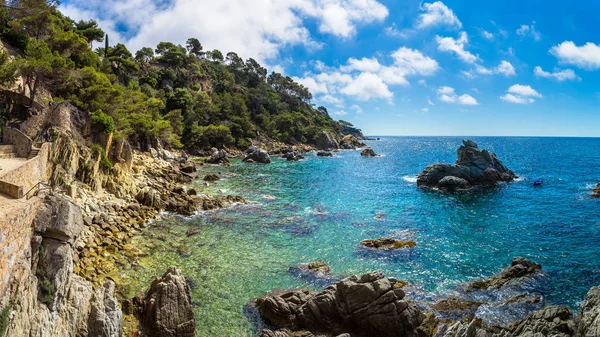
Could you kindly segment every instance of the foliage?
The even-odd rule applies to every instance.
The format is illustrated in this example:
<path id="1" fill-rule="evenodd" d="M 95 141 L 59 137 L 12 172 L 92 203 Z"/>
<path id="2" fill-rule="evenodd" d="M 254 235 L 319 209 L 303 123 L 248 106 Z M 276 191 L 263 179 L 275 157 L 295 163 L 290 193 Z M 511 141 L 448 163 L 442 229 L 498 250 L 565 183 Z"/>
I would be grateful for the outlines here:
<path id="1" fill-rule="evenodd" d="M 103 147 L 97 144 L 94 144 L 89 147 L 92 151 L 97 153 L 101 158 L 101 163 L 104 168 L 109 169 L 109 170 L 113 168 L 113 165 L 106 155 L 105 150 Z"/>
<path id="2" fill-rule="evenodd" d="M 102 112 L 102 110 L 98 110 L 92 113 L 92 127 L 105 134 L 109 134 L 115 131 L 115 124 L 113 118 L 109 116 Z"/>
<path id="3" fill-rule="evenodd" d="M 42 86 L 56 97 L 62 97 L 81 109 L 92 113 L 94 127 L 104 132 L 114 132 L 116 137 L 127 137 L 133 146 L 145 150 L 160 143 L 168 147 L 198 149 L 206 147 L 235 146 L 242 148 L 250 144 L 248 139 L 260 136 L 291 143 L 305 142 L 312 143 L 321 130 L 339 132 L 345 128 L 330 117 L 325 107 L 314 108 L 311 104 L 312 96 L 308 89 L 288 76 L 273 72 L 269 75 L 267 70 L 252 58 L 244 60 L 234 52 L 223 53 L 218 50 L 205 51 L 200 41 L 193 37 L 188 39 L 184 46 L 164 41 L 153 47 L 147 46 L 133 53 L 123 44 L 110 45 L 108 37 L 94 20 L 74 22 L 57 10 L 55 1 L 35 0 L 12 0 L 11 5 L 20 10 L 14 10 L 9 7 L 0 9 L 0 39 L 20 50 L 22 55 L 13 62 L 8 62 L 8 56 L 0 53 L 0 82 L 10 83 L 16 74 L 23 75 L 34 102 L 38 87 Z M 104 46 L 93 51 L 92 42 L 103 42 Z"/>
<path id="4" fill-rule="evenodd" d="M 9 303 L 0 312 L 0 337 L 6 336 L 5 335 L 8 328 L 8 318 L 9 314 L 12 309 L 12 305 L 13 304 Z"/>

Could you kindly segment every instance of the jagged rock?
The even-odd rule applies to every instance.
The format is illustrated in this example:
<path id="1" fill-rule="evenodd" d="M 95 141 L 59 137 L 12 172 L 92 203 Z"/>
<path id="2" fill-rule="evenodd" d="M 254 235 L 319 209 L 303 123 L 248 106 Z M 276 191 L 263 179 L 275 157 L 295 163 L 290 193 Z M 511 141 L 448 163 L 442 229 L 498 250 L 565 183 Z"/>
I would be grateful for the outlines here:
<path id="1" fill-rule="evenodd" d="M 367 148 L 361 152 L 361 156 L 372 157 L 378 156 L 377 155 L 372 148 Z"/>
<path id="2" fill-rule="evenodd" d="M 195 164 L 192 162 L 187 162 L 181 166 L 180 170 L 185 173 L 191 174 L 196 172 L 197 170 Z"/>
<path id="3" fill-rule="evenodd" d="M 386 250 L 394 250 L 404 248 L 412 248 L 416 246 L 416 242 L 412 241 L 404 240 L 398 240 L 391 238 L 381 238 L 374 240 L 364 240 L 359 243 L 366 247 L 379 249 Z"/>
<path id="4" fill-rule="evenodd" d="M 46 238 L 41 241 L 41 245 L 39 251 L 36 273 L 39 281 L 38 284 L 39 287 L 38 298 L 40 302 L 45 303 L 50 311 L 56 312 L 62 310 L 63 300 L 67 294 L 70 278 L 73 271 L 73 249 L 69 244 L 50 238 Z"/>
<path id="5" fill-rule="evenodd" d="M 578 337 L 595 337 L 600 336 L 600 286 L 591 289 L 588 293 L 585 300 L 582 302 L 579 315 L 579 320 Z"/>
<path id="6" fill-rule="evenodd" d="M 512 335 L 515 337 L 553 336 L 554 337 L 572 337 L 575 333 L 576 327 L 575 323 L 572 319 L 573 314 L 567 307 L 561 306 L 549 306 L 540 310 L 532 312 L 522 321 L 514 325 L 512 331 Z"/>
<path id="7" fill-rule="evenodd" d="M 258 163 L 267 164 L 271 163 L 271 159 L 267 151 L 263 149 L 257 148 L 252 152 L 250 153 L 242 160 L 245 162 L 254 162 Z"/>
<path id="8" fill-rule="evenodd" d="M 244 204 L 248 203 L 243 197 L 234 195 L 219 196 L 198 195 L 192 196 L 196 202 L 201 206 L 203 210 L 211 210 L 225 208 L 229 207 L 235 203 Z"/>
<path id="9" fill-rule="evenodd" d="M 333 154 L 331 152 L 325 151 L 318 151 L 317 154 L 317 156 L 322 157 L 333 157 Z"/>
<path id="10" fill-rule="evenodd" d="M 457 150 L 457 160 L 454 165 L 446 164 L 437 164 L 431 165 L 425 168 L 422 173 L 417 176 L 417 184 L 421 187 L 431 187 L 443 189 L 451 189 L 464 188 L 476 185 L 491 185 L 500 182 L 512 182 L 517 176 L 501 162 L 494 153 L 479 149 L 475 142 L 468 140 L 463 140 L 463 145 Z M 449 179 L 442 180 L 447 177 L 454 177 Z"/>
<path id="11" fill-rule="evenodd" d="M 521 257 L 516 257 L 512 262 L 511 266 L 501 271 L 500 274 L 496 275 L 484 280 L 475 281 L 469 284 L 467 288 L 474 289 L 498 289 L 513 281 L 517 281 L 523 278 L 532 276 L 541 270 L 542 266 L 538 264 Z"/>
<path id="12" fill-rule="evenodd" d="M 298 161 L 305 158 L 299 152 L 293 151 L 292 152 L 288 152 L 283 155 L 282 158 L 284 158 L 288 160 L 289 161 Z"/>
<path id="13" fill-rule="evenodd" d="M 203 179 L 204 181 L 208 181 L 212 182 L 220 180 L 220 177 L 218 175 L 214 174 L 206 174 Z"/>
<path id="14" fill-rule="evenodd" d="M 466 299 L 456 298 L 450 298 L 444 299 L 438 301 L 431 307 L 436 310 L 440 313 L 445 317 L 449 317 L 455 319 L 466 317 L 472 318 L 479 307 L 485 303 Z"/>
<path id="15" fill-rule="evenodd" d="M 319 150 L 329 150 L 338 149 L 339 147 L 338 141 L 336 140 L 334 135 L 327 131 L 322 131 L 317 138 L 316 143 L 316 148 Z"/>
<path id="16" fill-rule="evenodd" d="M 165 205 L 158 192 L 150 187 L 146 187 L 139 192 L 136 196 L 136 200 L 141 204 L 145 206 L 152 207 L 159 209 L 164 209 Z"/>
<path id="17" fill-rule="evenodd" d="M 353 135 L 347 135 L 342 138 L 342 139 L 339 144 L 340 148 L 345 149 L 355 149 L 367 146 L 358 139 L 358 138 Z"/>
<path id="18" fill-rule="evenodd" d="M 122 313 L 117 300 L 114 295 L 115 283 L 110 281 L 98 288 L 92 297 L 90 313 L 88 319 L 88 328 L 89 336 L 106 337 L 121 337 L 121 325 Z"/>
<path id="19" fill-rule="evenodd" d="M 171 266 L 160 279 L 159 277 L 153 281 L 148 291 L 143 299 L 143 308 L 141 316 L 142 328 L 145 333 L 149 336 L 162 337 L 190 337 L 195 336 L 195 322 L 194 313 L 192 307 L 191 292 L 187 283 L 180 270 Z"/>
<path id="20" fill-rule="evenodd" d="M 47 195 L 43 205 L 40 209 L 34 221 L 35 231 L 45 238 L 51 238 L 62 242 L 66 242 L 73 244 L 77 239 L 83 227 L 83 220 L 81 210 L 79 206 L 64 197 L 56 195 Z"/>
<path id="21" fill-rule="evenodd" d="M 214 164 L 228 164 L 229 160 L 227 154 L 224 150 L 220 150 L 213 152 L 213 153 L 206 161 L 207 163 Z"/>
<path id="22" fill-rule="evenodd" d="M 389 279 L 385 278 L 381 272 L 367 273 L 361 277 L 355 276 L 349 277 L 318 293 L 311 293 L 306 290 L 297 290 L 256 300 L 256 305 L 262 317 L 275 327 L 295 331 L 307 330 L 314 334 L 328 334 L 335 335 L 348 333 L 354 337 L 377 336 L 381 337 L 404 336 L 412 336 L 423 320 L 424 316 L 414 303 L 403 300 L 404 296 L 402 289 L 394 289 Z"/>
<path id="23" fill-rule="evenodd" d="M 600 198 L 600 184 L 599 182 L 593 190 L 593 192 L 592 197 L 596 198 Z"/>

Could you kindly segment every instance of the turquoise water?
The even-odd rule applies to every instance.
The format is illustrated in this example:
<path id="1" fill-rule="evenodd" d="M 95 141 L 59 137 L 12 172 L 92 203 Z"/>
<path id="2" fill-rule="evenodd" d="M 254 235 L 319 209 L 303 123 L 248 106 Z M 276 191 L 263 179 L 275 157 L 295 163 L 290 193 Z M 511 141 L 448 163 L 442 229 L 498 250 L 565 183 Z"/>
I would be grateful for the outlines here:
<path id="1" fill-rule="evenodd" d="M 548 303 L 576 306 L 591 286 L 600 285 L 600 201 L 590 198 L 591 189 L 600 179 L 600 139 L 566 138 L 472 138 L 481 147 L 496 152 L 500 159 L 521 177 L 517 182 L 473 194 L 451 195 L 417 189 L 414 177 L 427 165 L 436 162 L 454 162 L 461 137 L 385 137 L 378 141 L 367 142 L 383 157 L 362 158 L 357 151 L 341 151 L 333 159 L 308 155 L 306 160 L 294 163 L 275 158 L 272 165 L 255 165 L 236 162 L 229 168 L 211 166 L 202 169 L 201 174 L 220 171 L 224 179 L 206 188 L 201 181 L 193 183 L 201 190 L 216 194 L 239 194 L 259 204 L 206 213 L 190 218 L 166 215 L 133 241 L 150 253 L 139 261 L 140 267 L 126 267 L 120 277 L 132 286 L 127 290 L 133 293 L 146 288 L 152 278 L 163 273 L 168 265 L 178 265 L 192 281 L 199 336 L 252 336 L 252 325 L 243 314 L 245 302 L 277 288 L 320 287 L 324 284 L 300 278 L 287 271 L 290 266 L 316 260 L 326 260 L 335 275 L 359 274 L 378 269 L 389 275 L 415 283 L 425 292 L 442 293 L 463 282 L 489 276 L 508 265 L 514 256 L 523 256 L 542 264 L 546 272 L 547 282 L 542 290 Z M 361 248 L 360 240 L 389 236 L 414 240 L 418 245 L 413 249 L 394 252 L 375 252 Z M 191 256 L 181 256 L 177 249 L 182 245 L 191 249 Z M 200 233 L 189 237 L 184 234 L 191 227 L 199 227 Z M 530 185 L 537 179 L 544 179 L 545 185 L 537 189 Z"/>

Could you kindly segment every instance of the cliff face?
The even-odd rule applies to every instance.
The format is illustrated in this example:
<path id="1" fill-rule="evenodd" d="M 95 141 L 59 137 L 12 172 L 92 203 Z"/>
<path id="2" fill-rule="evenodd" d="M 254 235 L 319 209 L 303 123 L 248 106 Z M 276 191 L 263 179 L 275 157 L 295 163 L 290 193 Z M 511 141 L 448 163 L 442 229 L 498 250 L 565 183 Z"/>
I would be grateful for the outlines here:
<path id="1" fill-rule="evenodd" d="M 14 279 L 3 299 L 9 307 L 7 336 L 88 336 L 90 331 L 95 331 L 94 336 L 108 336 L 115 337 L 120 336 L 121 312 L 114 295 L 114 284 L 109 283 L 95 292 L 90 282 L 73 273 L 73 265 L 74 248 L 84 227 L 80 207 L 63 197 L 51 195 L 45 198 L 39 208 L 35 210 L 36 214 L 33 223 L 21 225 L 34 227 L 30 237 L 26 239 L 25 253 L 18 263 L 22 267 L 22 274 Z"/>

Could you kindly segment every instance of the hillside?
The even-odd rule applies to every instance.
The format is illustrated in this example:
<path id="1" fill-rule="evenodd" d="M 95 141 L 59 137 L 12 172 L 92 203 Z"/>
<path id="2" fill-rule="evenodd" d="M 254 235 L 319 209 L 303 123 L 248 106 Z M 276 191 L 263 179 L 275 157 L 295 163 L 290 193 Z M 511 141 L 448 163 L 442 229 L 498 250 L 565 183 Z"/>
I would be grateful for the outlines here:
<path id="1" fill-rule="evenodd" d="M 153 47 L 145 47 L 132 54 L 124 44 L 111 45 L 109 39 L 93 20 L 76 22 L 57 11 L 55 1 L 31 0 L 14 0 L 0 11 L 1 41 L 16 51 L 16 57 L 9 57 L 5 51 L 0 57 L 0 83 L 9 86 L 18 78 L 23 78 L 23 85 L 16 89 L 42 106 L 67 100 L 81 110 L 92 115 L 93 125 L 98 131 L 113 132 L 116 139 L 127 138 L 134 148 L 146 151 L 151 147 L 183 148 L 193 153 L 212 147 L 249 147 L 251 139 L 273 140 L 291 144 L 303 143 L 314 144 L 319 133 L 325 130 L 341 136 L 349 125 L 335 121 L 329 116 L 325 107 L 314 108 L 311 104 L 312 96 L 308 89 L 289 77 L 273 72 L 269 75 L 266 69 L 253 59 L 244 60 L 233 52 L 225 54 L 217 50 L 205 51 L 200 41 L 191 37 L 184 46 L 164 41 Z M 8 119 L 8 111 L 1 111 L 0 123 Z M 93 46 L 104 45 L 93 50 Z M 50 95 L 39 95 L 45 91 Z"/>

